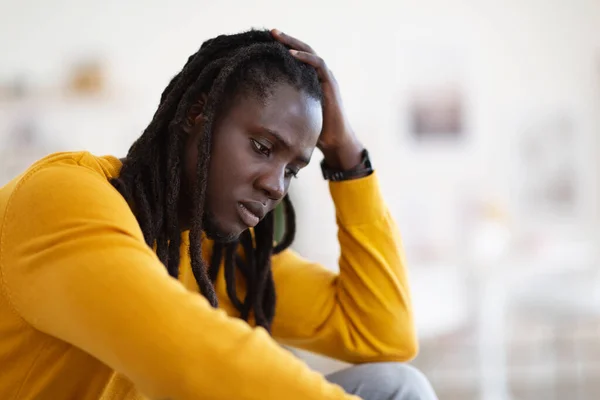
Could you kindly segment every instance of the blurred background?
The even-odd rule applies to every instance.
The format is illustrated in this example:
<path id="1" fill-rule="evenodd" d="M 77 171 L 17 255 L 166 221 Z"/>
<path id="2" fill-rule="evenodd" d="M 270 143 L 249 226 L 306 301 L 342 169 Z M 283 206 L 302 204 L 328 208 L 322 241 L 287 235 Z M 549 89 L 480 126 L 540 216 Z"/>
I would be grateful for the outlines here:
<path id="1" fill-rule="evenodd" d="M 279 2 L 267 0 L 171 1 L 1 0 L 0 5 L 0 186 L 43 155 L 56 151 L 85 149 L 97 154 L 125 155 L 128 147 L 150 121 L 164 86 L 206 38 L 252 28 L 278 28 L 308 42 L 325 58 L 340 83 L 346 107 L 358 135 L 370 151 L 388 204 L 403 233 L 421 347 L 414 364 L 427 374 L 441 399 L 600 399 L 600 126 L 600 0 L 412 1 L 325 1 Z M 298 214 L 297 250 L 333 269 L 337 268 L 338 247 L 333 207 L 316 161 L 295 182 L 292 191 Z M 302 353 L 312 367 L 328 372 L 344 367 L 341 363 Z"/>

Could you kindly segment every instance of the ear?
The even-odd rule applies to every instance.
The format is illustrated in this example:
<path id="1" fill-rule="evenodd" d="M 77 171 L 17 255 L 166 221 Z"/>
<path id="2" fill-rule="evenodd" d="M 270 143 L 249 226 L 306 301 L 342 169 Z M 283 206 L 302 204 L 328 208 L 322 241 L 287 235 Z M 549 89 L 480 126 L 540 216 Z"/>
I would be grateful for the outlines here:
<path id="1" fill-rule="evenodd" d="M 206 103 L 207 97 L 207 93 L 202 93 L 197 101 L 191 105 L 188 111 L 186 118 L 184 129 L 189 134 L 193 129 L 195 127 L 203 123 L 204 119 L 203 111 Z"/>

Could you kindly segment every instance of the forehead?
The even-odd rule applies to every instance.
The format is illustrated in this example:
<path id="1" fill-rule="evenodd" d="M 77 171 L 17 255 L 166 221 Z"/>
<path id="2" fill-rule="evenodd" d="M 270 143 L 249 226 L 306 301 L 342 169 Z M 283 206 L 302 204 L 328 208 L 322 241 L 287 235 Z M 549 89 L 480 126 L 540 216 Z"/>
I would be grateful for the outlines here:
<path id="1" fill-rule="evenodd" d="M 315 147 L 322 128 L 322 110 L 319 101 L 287 84 L 278 84 L 271 89 L 266 97 L 261 99 L 257 96 L 247 95 L 242 96 L 234 103 L 229 116 L 255 129 L 264 129 L 278 133 L 293 148 L 299 151 L 311 151 Z"/>

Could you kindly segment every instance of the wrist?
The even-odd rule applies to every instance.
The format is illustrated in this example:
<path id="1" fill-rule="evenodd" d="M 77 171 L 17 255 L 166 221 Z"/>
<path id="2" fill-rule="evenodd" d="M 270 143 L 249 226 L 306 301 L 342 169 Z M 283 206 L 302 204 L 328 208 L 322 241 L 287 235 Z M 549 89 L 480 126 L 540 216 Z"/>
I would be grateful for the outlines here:
<path id="1" fill-rule="evenodd" d="M 362 160 L 362 154 L 365 147 L 355 139 L 354 139 L 343 144 L 330 147 L 320 148 L 324 156 L 324 163 L 330 168 L 343 171 L 346 171 L 354 168 L 360 164 Z"/>
<path id="2" fill-rule="evenodd" d="M 352 168 L 344 170 L 336 169 L 329 167 L 324 160 L 321 163 L 321 167 L 323 178 L 329 181 L 346 181 L 365 177 L 371 174 L 373 169 L 368 152 L 366 149 L 361 152 L 361 159 L 359 163 Z"/>

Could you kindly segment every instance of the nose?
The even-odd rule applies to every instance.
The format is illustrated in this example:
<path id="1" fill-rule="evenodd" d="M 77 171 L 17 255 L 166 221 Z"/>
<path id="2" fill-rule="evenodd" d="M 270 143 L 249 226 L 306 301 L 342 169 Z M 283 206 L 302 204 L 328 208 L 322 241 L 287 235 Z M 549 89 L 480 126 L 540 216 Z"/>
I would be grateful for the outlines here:
<path id="1" fill-rule="evenodd" d="M 265 193 L 270 200 L 279 201 L 284 197 L 286 189 L 285 166 L 275 168 L 271 167 L 258 177 L 256 184 L 257 188 Z"/>

